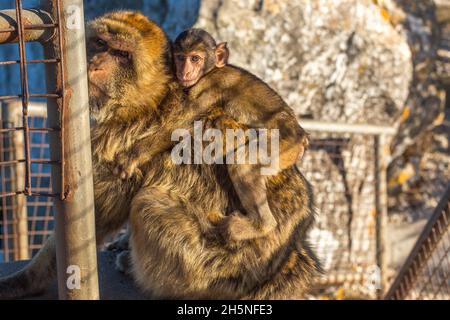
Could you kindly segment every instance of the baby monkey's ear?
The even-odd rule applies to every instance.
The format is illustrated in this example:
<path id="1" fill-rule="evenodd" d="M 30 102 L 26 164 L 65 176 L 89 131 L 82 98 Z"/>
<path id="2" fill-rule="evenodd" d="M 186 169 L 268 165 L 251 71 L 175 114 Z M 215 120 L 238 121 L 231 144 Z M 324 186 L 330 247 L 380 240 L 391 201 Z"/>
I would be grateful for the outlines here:
<path id="1" fill-rule="evenodd" d="M 221 68 L 225 66 L 228 62 L 229 55 L 229 51 L 227 47 L 227 43 L 225 42 L 224 42 L 217 45 L 215 51 L 215 65 L 217 68 Z"/>

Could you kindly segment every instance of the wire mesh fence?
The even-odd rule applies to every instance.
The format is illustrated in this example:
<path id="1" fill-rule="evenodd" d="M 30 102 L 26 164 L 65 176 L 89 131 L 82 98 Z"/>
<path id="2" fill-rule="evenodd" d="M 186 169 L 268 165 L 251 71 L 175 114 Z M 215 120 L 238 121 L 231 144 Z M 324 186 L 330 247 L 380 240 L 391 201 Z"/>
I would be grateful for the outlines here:
<path id="1" fill-rule="evenodd" d="M 386 296 L 386 299 L 397 299 L 432 300 L 436 299 L 450 300 L 450 184 L 445 193 L 410 254 Z"/>
<path id="2" fill-rule="evenodd" d="M 3 261 L 12 261 L 31 257 L 37 252 L 54 227 L 53 214 L 53 202 L 51 197 L 41 196 L 26 197 L 18 192 L 24 179 L 24 163 L 15 163 L 8 166 L 1 166 L 1 175 L 2 181 L 1 190 L 2 194 L 17 194 L 13 196 L 0 198 L 2 221 L 0 225 L 0 241 Z M 0 162 L 9 163 L 22 157 L 24 152 L 23 134 L 12 131 L 5 131 L 0 143 Z M 39 194 L 51 194 L 51 168 L 49 164 L 40 162 L 31 164 L 30 169 L 31 188 Z M 42 131 L 31 131 L 30 136 L 30 150 L 31 162 L 35 159 L 45 160 L 50 158 L 48 136 L 48 132 Z M 2 103 L 2 118 L 1 129 L 18 128 L 22 126 L 21 107 L 21 101 L 14 101 Z M 42 128 L 46 126 L 47 119 L 45 103 L 29 103 L 29 124 L 31 128 Z M 21 244 L 18 238 L 26 238 Z M 25 223 L 25 228 L 19 226 Z"/>
<path id="3" fill-rule="evenodd" d="M 316 226 L 310 234 L 311 243 L 316 247 L 316 251 L 323 264 L 326 273 L 317 283 L 312 293 L 316 297 L 338 298 L 344 291 L 346 297 L 363 298 L 377 298 L 383 288 L 383 243 L 384 221 L 386 214 L 386 196 L 384 159 L 386 155 L 384 151 L 385 139 L 392 134 L 391 128 L 353 125 L 323 124 L 301 120 L 302 125 L 311 133 L 311 144 L 300 165 L 301 170 L 314 187 L 315 201 L 318 213 Z"/>
<path id="4" fill-rule="evenodd" d="M 46 105 L 31 107 L 31 99 L 63 99 L 62 91 L 47 92 L 43 93 L 30 92 L 28 82 L 30 65 L 53 65 L 62 70 L 63 62 L 62 46 L 49 44 L 47 51 L 53 51 L 53 56 L 46 55 L 45 59 L 27 60 L 27 41 L 46 42 L 55 36 L 62 42 L 62 24 L 53 22 L 51 15 L 43 11 L 29 10 L 23 9 L 21 0 L 15 0 L 15 9 L 3 10 L 0 21 L 0 44 L 17 43 L 18 55 L 16 59 L 0 62 L 0 68 L 17 67 L 15 74 L 20 80 L 19 93 L 13 92 L 0 96 L 0 103 L 2 103 L 2 122 L 0 132 L 0 169 L 2 183 L 0 193 L 1 208 L 0 243 L 3 250 L 0 258 L 5 261 L 27 259 L 40 247 L 52 224 L 53 211 L 50 198 L 61 196 L 52 192 L 50 177 L 51 166 L 63 164 L 64 158 L 55 161 L 49 158 L 48 132 L 62 132 L 64 122 L 60 120 L 60 126 L 56 128 L 47 127 Z M 61 11 L 61 1 L 55 1 L 55 8 L 58 18 Z M 57 82 L 64 87 L 64 77 L 60 77 Z"/>

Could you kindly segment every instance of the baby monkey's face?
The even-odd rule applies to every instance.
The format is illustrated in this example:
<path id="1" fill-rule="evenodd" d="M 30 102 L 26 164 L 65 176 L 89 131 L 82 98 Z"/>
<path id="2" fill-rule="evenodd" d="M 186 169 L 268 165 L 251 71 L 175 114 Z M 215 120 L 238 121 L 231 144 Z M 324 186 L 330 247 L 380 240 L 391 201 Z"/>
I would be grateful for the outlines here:
<path id="1" fill-rule="evenodd" d="M 202 51 L 194 51 L 190 52 L 175 52 L 174 57 L 175 58 L 176 76 L 180 84 L 185 87 L 190 87 L 196 84 L 205 73 L 207 68 L 206 67 L 206 53 Z"/>
<path id="2" fill-rule="evenodd" d="M 175 41 L 173 54 L 175 61 L 176 75 L 177 79 L 182 86 L 188 88 L 194 86 L 202 77 L 215 68 L 223 68 L 227 63 L 229 52 L 226 43 L 221 43 L 217 45 L 215 40 L 209 33 L 202 29 L 197 29 L 193 28 L 185 31 L 180 34 Z"/>

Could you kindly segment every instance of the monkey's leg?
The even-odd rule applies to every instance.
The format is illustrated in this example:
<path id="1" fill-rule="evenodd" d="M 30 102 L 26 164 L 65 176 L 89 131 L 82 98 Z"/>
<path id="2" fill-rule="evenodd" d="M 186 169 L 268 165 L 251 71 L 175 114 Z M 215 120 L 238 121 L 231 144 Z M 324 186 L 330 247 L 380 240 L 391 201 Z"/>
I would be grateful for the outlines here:
<path id="1" fill-rule="evenodd" d="M 23 269 L 9 276 L 0 279 L 0 300 L 7 299 L 14 299 L 29 295 L 39 294 L 47 288 L 51 281 L 56 275 L 56 262 L 55 239 L 53 233 L 47 240 L 44 245 L 28 265 Z"/>
<path id="2" fill-rule="evenodd" d="M 234 214 L 227 217 L 222 224 L 221 228 L 225 238 L 235 241 L 240 241 L 252 239 L 265 236 L 276 228 L 277 222 L 273 215 L 268 203 L 266 183 L 266 177 L 261 175 L 259 166 L 253 165 L 234 164 L 227 166 L 230 178 L 243 207 L 247 211 L 247 216 L 237 215 Z"/>
<path id="3" fill-rule="evenodd" d="M 131 262 L 131 254 L 130 250 L 126 250 L 122 251 L 116 256 L 115 267 L 118 271 L 123 273 L 127 275 L 130 275 L 132 271 Z"/>
<path id="4" fill-rule="evenodd" d="M 129 260 L 130 250 L 129 241 L 130 235 L 130 231 L 129 226 L 125 233 L 121 235 L 118 239 L 108 245 L 107 250 L 116 252 L 116 257 L 115 266 L 117 270 L 123 273 L 128 274 L 130 273 L 130 265 Z"/>
<path id="5" fill-rule="evenodd" d="M 241 296 L 245 286 L 244 282 L 237 285 L 227 286 L 220 281 L 216 283 L 218 279 L 230 279 L 241 272 L 246 250 L 230 250 L 219 241 L 211 241 L 207 240 L 204 233 L 208 218 L 206 213 L 200 209 L 201 203 L 193 204 L 184 202 L 176 195 L 166 190 L 162 187 L 151 187 L 140 191 L 133 199 L 130 214 L 130 223 L 131 235 L 130 239 L 133 277 L 141 289 L 149 293 L 155 299 L 167 298 L 174 299 L 180 298 L 193 299 L 235 298 Z M 209 288 L 213 282 L 217 288 Z M 208 227 L 213 229 L 212 223 Z"/>

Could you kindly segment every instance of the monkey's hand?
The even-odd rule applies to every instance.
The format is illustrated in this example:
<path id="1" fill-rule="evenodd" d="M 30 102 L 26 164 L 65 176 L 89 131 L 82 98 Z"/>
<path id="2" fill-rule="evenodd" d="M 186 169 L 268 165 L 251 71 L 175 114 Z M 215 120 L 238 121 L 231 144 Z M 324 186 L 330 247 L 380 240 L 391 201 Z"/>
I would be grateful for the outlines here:
<path id="1" fill-rule="evenodd" d="M 218 225 L 219 231 L 222 235 L 225 241 L 237 242 L 249 240 L 266 236 L 268 234 L 274 230 L 276 225 L 274 224 L 269 224 L 262 226 L 257 227 L 253 221 L 249 217 L 245 216 L 238 212 L 233 212 L 232 214 L 224 218 Z"/>
<path id="2" fill-rule="evenodd" d="M 117 154 L 114 160 L 113 167 L 113 174 L 119 177 L 120 179 L 125 180 L 130 178 L 136 174 L 140 173 L 139 166 L 142 164 L 138 153 L 132 151 L 128 153 L 121 153 Z"/>

